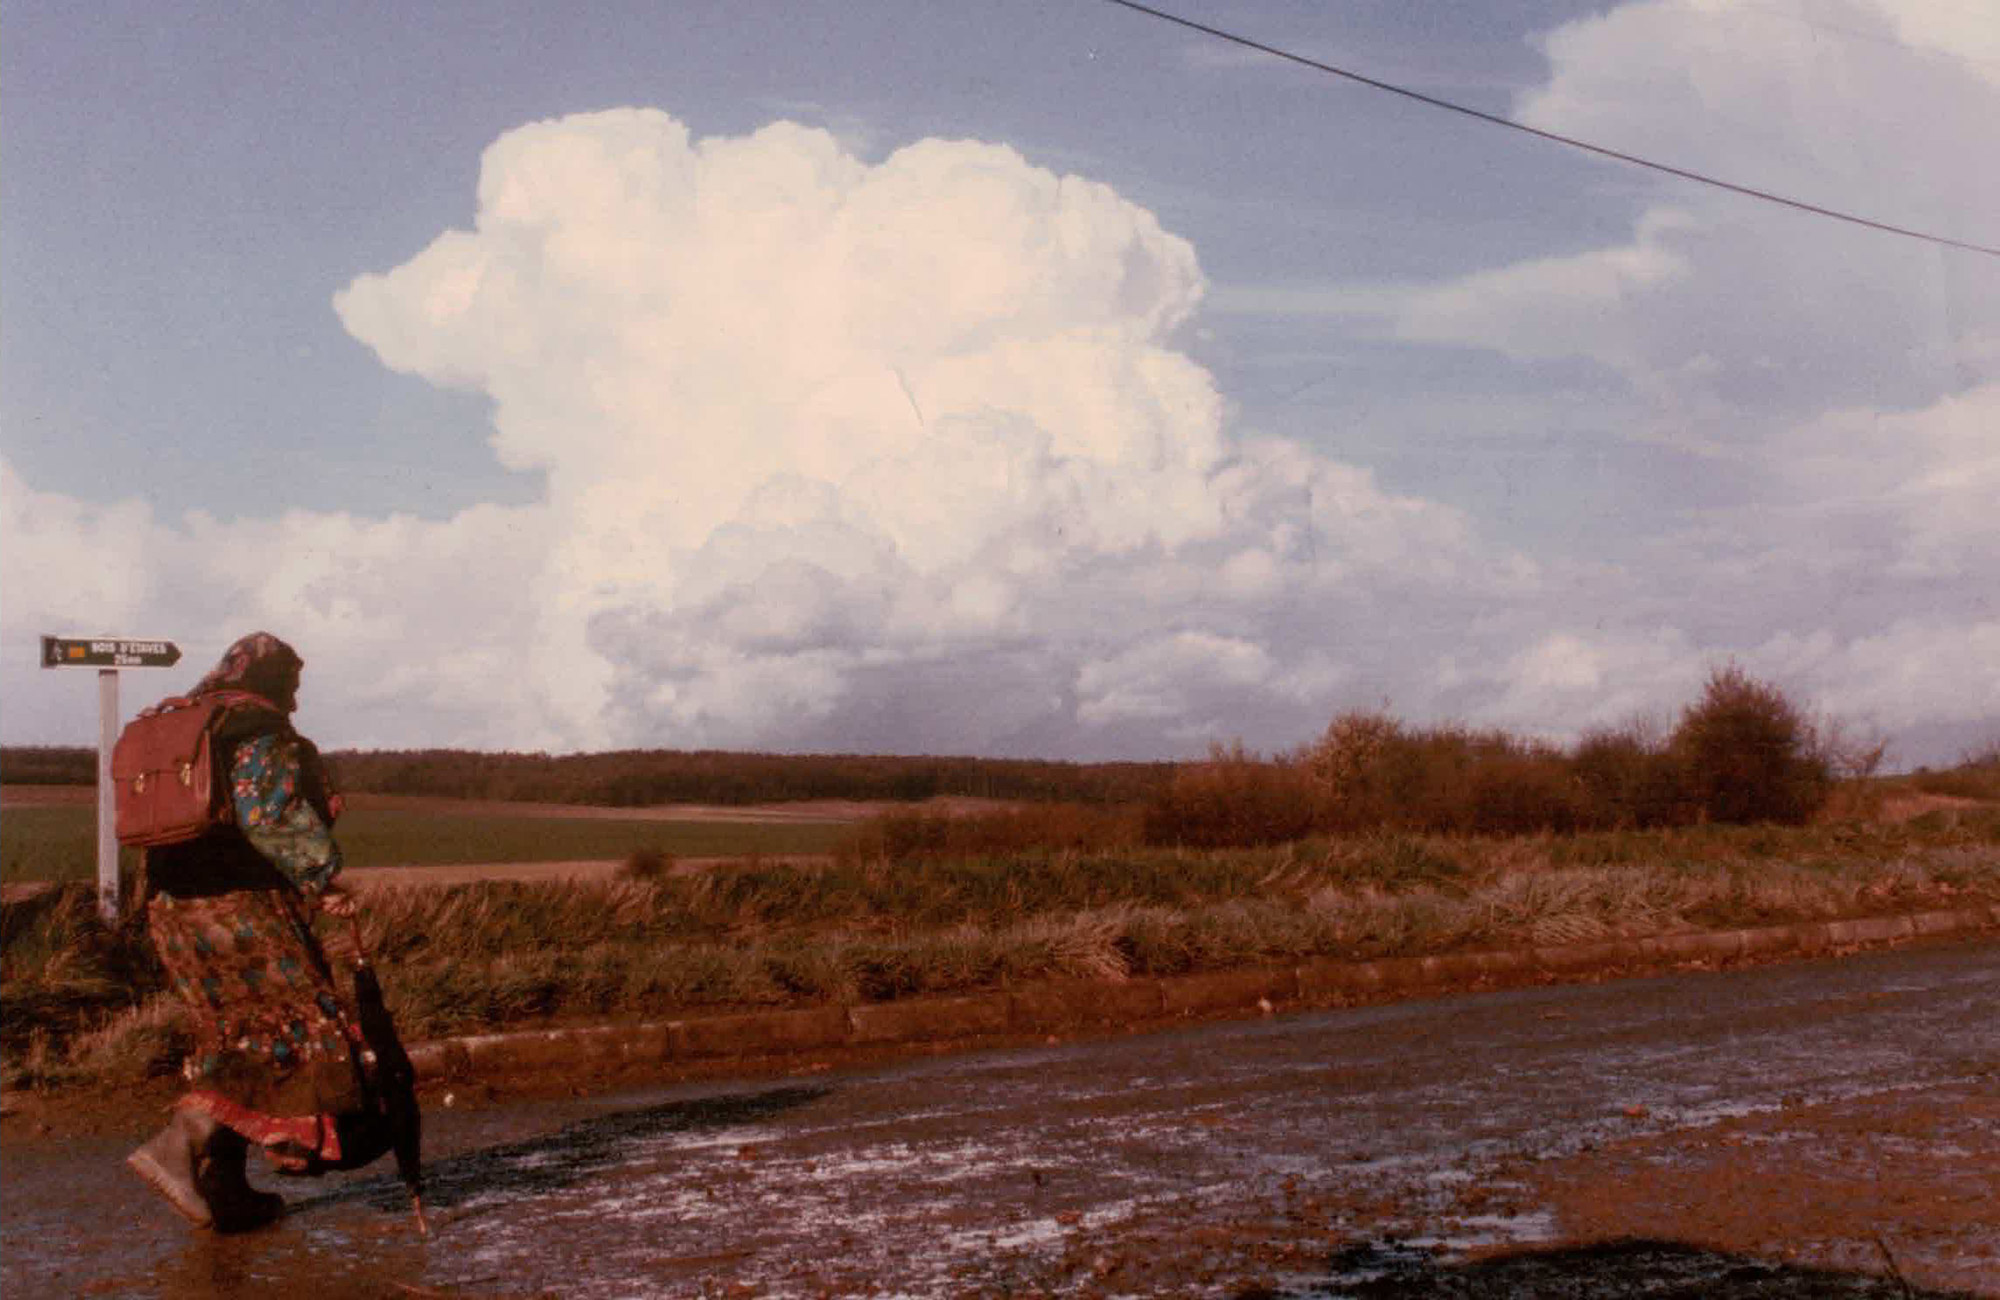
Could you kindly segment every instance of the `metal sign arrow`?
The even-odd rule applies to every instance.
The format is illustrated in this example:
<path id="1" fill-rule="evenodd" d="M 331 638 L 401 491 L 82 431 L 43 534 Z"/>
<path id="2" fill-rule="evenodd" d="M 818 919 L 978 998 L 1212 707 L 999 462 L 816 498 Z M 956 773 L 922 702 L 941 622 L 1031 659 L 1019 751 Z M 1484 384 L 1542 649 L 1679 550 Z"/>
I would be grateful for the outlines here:
<path id="1" fill-rule="evenodd" d="M 111 637 L 66 637 L 42 636 L 42 666 L 46 668 L 65 667 L 123 668 L 128 667 L 171 667 L 181 659 L 181 650 L 174 642 L 162 639 Z"/>

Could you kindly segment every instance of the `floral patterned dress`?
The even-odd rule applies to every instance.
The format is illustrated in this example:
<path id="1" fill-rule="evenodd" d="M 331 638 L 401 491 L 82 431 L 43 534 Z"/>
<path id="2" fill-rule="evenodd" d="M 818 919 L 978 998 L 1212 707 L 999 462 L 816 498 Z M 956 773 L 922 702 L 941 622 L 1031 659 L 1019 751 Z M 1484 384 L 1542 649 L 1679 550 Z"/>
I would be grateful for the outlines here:
<path id="1" fill-rule="evenodd" d="M 386 1140 L 369 1093 L 369 1054 L 362 1039 L 350 984 L 315 930 L 316 898 L 338 874 L 342 861 L 330 829 L 331 806 L 313 747 L 283 727 L 234 740 L 229 773 L 236 823 L 190 843 L 148 853 L 148 927 L 173 989 L 193 1014 L 195 1044 L 183 1067 L 192 1088 L 177 1104 L 205 1113 L 259 1145 L 275 1165 L 289 1172 L 313 1173 L 367 1163 L 383 1152 Z"/>

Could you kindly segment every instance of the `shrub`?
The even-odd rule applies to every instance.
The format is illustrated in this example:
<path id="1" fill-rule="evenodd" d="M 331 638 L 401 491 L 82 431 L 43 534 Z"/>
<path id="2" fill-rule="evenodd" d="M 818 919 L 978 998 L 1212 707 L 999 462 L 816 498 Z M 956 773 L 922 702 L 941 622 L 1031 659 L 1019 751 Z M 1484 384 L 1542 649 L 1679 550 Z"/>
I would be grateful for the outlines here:
<path id="1" fill-rule="evenodd" d="M 1230 748 L 1214 747 L 1207 762 L 1182 766 L 1164 788 L 1144 806 L 1142 832 L 1147 843 L 1207 848 L 1256 846 L 1281 843 L 1305 837 L 1315 829 L 1317 797 L 1311 777 L 1299 763 L 1266 761 L 1245 751 L 1240 742 Z"/>
<path id="2" fill-rule="evenodd" d="M 952 857 L 986 857 L 1037 851 L 1109 852 L 1138 846 L 1141 834 L 1141 815 L 1137 807 L 1102 807 L 1071 803 L 1031 805 L 982 813 L 955 815 L 948 813 L 891 813 L 856 824 L 835 847 L 835 857 L 844 862 L 884 859 L 897 861 Z"/>
<path id="3" fill-rule="evenodd" d="M 675 863 L 674 856 L 655 847 L 646 847 L 634 851 L 627 856 L 619 870 L 619 876 L 624 879 L 648 881 L 662 878 L 672 873 Z"/>
<path id="4" fill-rule="evenodd" d="M 1890 788 L 1875 778 L 1889 752 L 1889 742 L 1871 728 L 1857 727 L 1837 718 L 1821 718 L 1813 727 L 1812 752 L 1826 764 L 1832 785 L 1818 813 L 1821 821 L 1867 821 L 1879 817 L 1886 803 Z"/>
<path id="5" fill-rule="evenodd" d="M 1305 767 L 1314 785 L 1321 827 L 1331 831 L 1352 831 L 1388 825 L 1398 805 L 1407 805 L 1410 796 L 1409 745 L 1403 723 L 1385 713 L 1356 711 L 1338 715 L 1304 757 Z"/>
<path id="6" fill-rule="evenodd" d="M 1517 835 L 1547 832 L 1570 833 L 1585 825 L 1590 811 L 1570 765 L 1560 754 L 1527 752 L 1496 755 L 1473 765 L 1466 782 L 1467 819 L 1471 832 L 1486 835 Z"/>
<path id="7" fill-rule="evenodd" d="M 1800 712 L 1776 686 L 1755 680 L 1734 664 L 1712 671 L 1701 698 L 1684 712 L 1669 744 L 1681 768 L 1687 793 L 1710 821 L 1729 823 L 1771 821 L 1795 825 L 1808 820 L 1824 803 L 1832 786 L 1828 760 L 1814 751 L 1812 730 Z"/>
<path id="8" fill-rule="evenodd" d="M 1516 834 L 1574 830 L 1589 820 L 1587 802 L 1560 750 L 1498 731 L 1478 731 L 1448 726 L 1414 730 L 1381 713 L 1351 713 L 1338 716 L 1302 760 L 1314 787 L 1317 828 L 1332 833 L 1390 830 L 1432 833 Z"/>
<path id="9" fill-rule="evenodd" d="M 1675 756 L 1640 724 L 1629 724 L 1622 728 L 1589 732 L 1577 744 L 1570 762 L 1587 808 L 1586 823 L 1604 829 L 1633 829 L 1685 824 L 1695 819 L 1695 809 L 1688 798 Z"/>

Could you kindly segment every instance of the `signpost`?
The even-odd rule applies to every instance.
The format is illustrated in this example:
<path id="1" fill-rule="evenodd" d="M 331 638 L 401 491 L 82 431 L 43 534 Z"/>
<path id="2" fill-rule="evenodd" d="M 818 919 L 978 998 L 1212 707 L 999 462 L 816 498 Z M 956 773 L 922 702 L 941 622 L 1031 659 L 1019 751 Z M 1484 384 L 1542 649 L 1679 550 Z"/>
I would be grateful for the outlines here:
<path id="1" fill-rule="evenodd" d="M 100 915 L 108 925 L 117 920 L 119 899 L 118 846 L 115 833 L 115 807 L 111 760 L 119 729 L 118 669 L 128 667 L 172 667 L 182 656 L 176 643 L 160 639 L 105 637 L 86 638 L 42 636 L 42 667 L 96 667 L 99 679 L 100 731 L 97 772 L 97 872 Z"/>
<path id="2" fill-rule="evenodd" d="M 47 667 L 97 667 L 101 669 L 114 669 L 122 667 L 171 667 L 179 661 L 182 653 L 174 642 L 156 639 L 118 638 L 65 638 L 42 636 L 42 666 Z"/>

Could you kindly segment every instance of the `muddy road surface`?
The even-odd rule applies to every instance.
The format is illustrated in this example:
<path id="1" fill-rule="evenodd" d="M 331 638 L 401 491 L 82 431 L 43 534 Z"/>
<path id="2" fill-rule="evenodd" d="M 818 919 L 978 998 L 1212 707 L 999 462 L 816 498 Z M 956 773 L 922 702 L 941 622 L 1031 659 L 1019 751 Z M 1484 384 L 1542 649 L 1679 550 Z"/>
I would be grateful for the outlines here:
<path id="1" fill-rule="evenodd" d="M 230 1239 L 190 1234 L 121 1167 L 122 1139 L 36 1140 L 6 1129 L 3 1287 L 6 1295 L 158 1296 L 1005 1296 L 2000 1295 L 2000 946 L 1987 941 L 1751 970 L 1469 996 L 903 1063 L 859 1072 L 812 1068 L 790 1078 L 694 1084 L 552 1103 L 432 1106 L 427 1134 L 434 1236 L 418 1239 L 390 1170 L 312 1184 L 262 1178 L 294 1199 L 294 1214 L 272 1230 Z"/>

